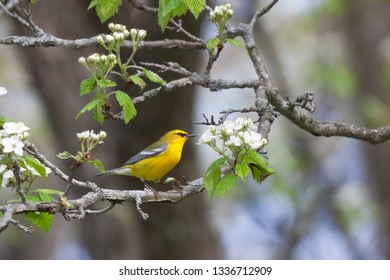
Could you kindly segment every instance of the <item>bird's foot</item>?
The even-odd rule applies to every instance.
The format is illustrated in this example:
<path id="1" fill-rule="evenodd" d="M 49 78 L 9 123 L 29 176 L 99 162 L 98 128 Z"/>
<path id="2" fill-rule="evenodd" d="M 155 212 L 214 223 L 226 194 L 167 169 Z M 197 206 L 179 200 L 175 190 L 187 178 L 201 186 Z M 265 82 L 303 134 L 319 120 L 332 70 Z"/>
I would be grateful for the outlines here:
<path id="1" fill-rule="evenodd" d="M 145 180 L 141 180 L 145 187 L 147 189 L 153 192 L 154 195 L 156 199 L 159 197 L 158 191 L 148 184 Z"/>
<path id="2" fill-rule="evenodd" d="M 183 189 L 181 181 L 172 177 L 168 177 L 164 182 L 163 184 L 171 186 L 174 190 L 178 192 L 182 195 L 183 195 Z"/>

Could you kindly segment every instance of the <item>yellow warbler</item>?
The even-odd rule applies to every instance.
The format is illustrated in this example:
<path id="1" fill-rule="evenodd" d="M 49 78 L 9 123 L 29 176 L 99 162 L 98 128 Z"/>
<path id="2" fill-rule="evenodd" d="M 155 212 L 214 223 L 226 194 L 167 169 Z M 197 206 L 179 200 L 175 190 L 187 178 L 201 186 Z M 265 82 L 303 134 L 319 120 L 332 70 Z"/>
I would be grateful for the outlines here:
<path id="1" fill-rule="evenodd" d="M 145 181 L 152 181 L 159 182 L 163 176 L 164 176 L 177 165 L 181 158 L 183 146 L 188 139 L 195 136 L 182 130 L 171 130 L 164 134 L 160 139 L 143 150 L 131 158 L 120 167 L 103 172 L 96 175 L 97 176 L 114 174 L 132 176 L 140 178 L 143 183 L 148 187 L 152 189 Z"/>

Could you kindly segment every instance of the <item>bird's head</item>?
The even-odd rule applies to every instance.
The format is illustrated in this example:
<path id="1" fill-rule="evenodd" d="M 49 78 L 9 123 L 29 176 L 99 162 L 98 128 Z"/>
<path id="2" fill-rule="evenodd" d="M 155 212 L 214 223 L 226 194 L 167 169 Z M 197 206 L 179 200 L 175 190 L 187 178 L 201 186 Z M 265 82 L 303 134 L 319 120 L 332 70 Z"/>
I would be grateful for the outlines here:
<path id="1" fill-rule="evenodd" d="M 193 134 L 189 134 L 186 132 L 182 130 L 172 130 L 170 131 L 169 131 L 165 134 L 162 137 L 163 140 L 169 143 L 184 143 L 190 138 L 196 136 Z"/>

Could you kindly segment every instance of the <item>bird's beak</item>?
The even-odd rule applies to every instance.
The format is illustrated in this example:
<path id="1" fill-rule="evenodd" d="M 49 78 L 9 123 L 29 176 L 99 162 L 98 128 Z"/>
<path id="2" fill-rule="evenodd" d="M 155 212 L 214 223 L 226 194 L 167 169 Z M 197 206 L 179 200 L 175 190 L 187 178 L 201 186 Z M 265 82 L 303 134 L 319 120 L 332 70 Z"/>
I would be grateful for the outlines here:
<path id="1" fill-rule="evenodd" d="M 191 138 L 197 136 L 194 134 L 188 134 L 187 133 L 186 138 Z"/>

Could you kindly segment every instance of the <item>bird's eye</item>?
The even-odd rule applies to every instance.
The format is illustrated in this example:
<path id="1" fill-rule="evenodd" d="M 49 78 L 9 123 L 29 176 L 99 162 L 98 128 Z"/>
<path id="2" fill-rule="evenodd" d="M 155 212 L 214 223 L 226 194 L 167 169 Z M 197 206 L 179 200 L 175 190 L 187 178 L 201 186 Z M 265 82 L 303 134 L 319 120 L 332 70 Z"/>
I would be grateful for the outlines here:
<path id="1" fill-rule="evenodd" d="M 188 133 L 178 132 L 176 134 L 182 137 L 185 137 L 187 134 Z"/>

